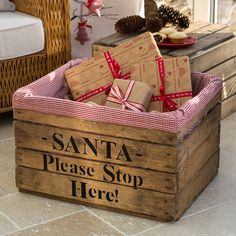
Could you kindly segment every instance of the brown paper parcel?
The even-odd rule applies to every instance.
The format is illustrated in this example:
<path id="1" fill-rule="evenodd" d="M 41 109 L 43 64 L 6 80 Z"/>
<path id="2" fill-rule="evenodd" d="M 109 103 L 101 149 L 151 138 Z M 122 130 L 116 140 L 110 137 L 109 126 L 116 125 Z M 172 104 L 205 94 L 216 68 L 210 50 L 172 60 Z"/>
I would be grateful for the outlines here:
<path id="1" fill-rule="evenodd" d="M 65 71 L 65 77 L 74 99 L 74 100 L 78 100 L 78 98 L 104 86 L 113 83 L 114 79 L 108 64 L 103 54 L 101 54 L 90 60 L 86 61 L 79 65 L 73 67 Z M 128 41 L 123 44 L 109 50 L 111 55 L 119 64 L 122 70 L 127 71 L 126 69 L 130 66 L 144 61 L 152 61 L 158 56 L 160 56 L 160 52 L 152 35 L 149 31 Z M 83 101 L 86 102 L 91 100 L 100 105 L 104 105 L 107 97 L 104 92 L 86 99 Z"/>
<path id="2" fill-rule="evenodd" d="M 130 93 L 129 97 L 127 98 L 127 102 L 135 103 L 135 105 L 137 104 L 141 104 L 145 109 L 146 112 L 148 108 L 149 107 L 152 95 L 153 94 L 151 88 L 145 83 L 137 81 L 126 80 L 120 79 L 115 79 L 112 87 L 118 86 L 119 87 L 121 91 L 123 96 L 125 97 L 126 93 L 127 90 L 130 82 L 134 82 L 134 84 L 131 92 Z M 105 105 L 110 107 L 119 108 L 121 109 L 122 107 L 122 103 L 120 102 L 112 102 L 107 100 Z M 113 97 L 110 92 L 108 98 Z M 124 108 L 127 109 L 132 110 L 127 107 Z"/>
<path id="3" fill-rule="evenodd" d="M 164 68 L 165 76 L 164 80 L 165 86 L 165 94 L 169 94 L 183 92 L 192 91 L 190 68 L 189 60 L 187 56 L 172 58 L 168 59 L 164 59 Z M 156 62 L 149 62 L 145 63 L 140 63 L 136 65 L 132 65 L 129 69 L 131 73 L 131 80 L 142 81 L 148 84 L 153 90 L 153 96 L 160 96 L 160 88 L 161 82 L 158 67 Z M 163 112 L 163 101 L 152 101 L 149 107 L 149 111 L 156 111 Z M 192 97 L 184 97 L 182 98 L 171 99 L 177 104 L 178 109 L 181 106 Z"/>

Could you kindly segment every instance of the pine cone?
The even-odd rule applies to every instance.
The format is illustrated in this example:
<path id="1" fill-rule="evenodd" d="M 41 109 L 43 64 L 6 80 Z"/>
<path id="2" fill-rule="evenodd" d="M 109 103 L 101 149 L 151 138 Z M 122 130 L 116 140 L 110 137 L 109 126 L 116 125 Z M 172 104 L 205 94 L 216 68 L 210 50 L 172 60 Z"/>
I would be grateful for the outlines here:
<path id="1" fill-rule="evenodd" d="M 181 29 L 185 29 L 189 27 L 190 21 L 188 17 L 182 14 L 181 13 L 177 20 L 174 24 L 179 28 Z"/>
<path id="2" fill-rule="evenodd" d="M 172 16 L 171 18 L 171 16 L 175 13 L 174 9 L 170 7 L 165 5 L 161 5 L 159 8 L 159 13 L 162 18 L 164 25 L 170 22 L 171 23 Z"/>
<path id="3" fill-rule="evenodd" d="M 130 16 L 122 18 L 115 23 L 115 28 L 116 32 L 121 33 L 126 33 L 137 32 L 141 30 L 145 25 L 146 21 L 145 19 L 137 15 L 133 15 L 135 16 Z"/>
<path id="4" fill-rule="evenodd" d="M 161 16 L 158 14 L 153 14 L 155 15 L 151 15 L 146 21 L 146 29 L 151 32 L 158 32 L 163 26 L 163 22 Z"/>
<path id="5" fill-rule="evenodd" d="M 163 21 L 163 24 L 171 23 L 176 26 L 180 29 L 184 29 L 189 27 L 190 20 L 189 19 L 189 18 L 173 8 L 169 6 L 161 5 L 159 8 L 159 13 Z"/>

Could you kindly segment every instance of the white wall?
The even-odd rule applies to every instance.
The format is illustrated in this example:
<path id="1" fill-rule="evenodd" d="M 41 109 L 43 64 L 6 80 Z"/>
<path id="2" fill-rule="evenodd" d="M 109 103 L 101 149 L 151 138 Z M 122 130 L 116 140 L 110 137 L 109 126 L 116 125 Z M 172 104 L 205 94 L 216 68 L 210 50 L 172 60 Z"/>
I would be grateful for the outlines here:
<path id="1" fill-rule="evenodd" d="M 72 57 L 75 58 L 91 57 L 92 45 L 93 42 L 101 38 L 111 34 L 115 32 L 114 27 L 116 20 L 111 20 L 104 18 L 105 17 L 100 18 L 93 16 L 92 21 L 93 26 L 92 33 L 90 29 L 87 29 L 88 37 L 89 35 L 90 41 L 85 43 L 85 45 L 80 45 L 80 42 L 74 39 L 76 36 L 76 31 L 73 31 L 76 29 L 78 22 L 78 18 L 72 21 L 71 27 L 72 47 Z M 108 6 L 112 6 L 112 9 L 107 9 L 100 11 L 103 13 L 119 13 L 119 18 L 130 15 L 139 14 L 142 8 L 143 0 L 103 0 L 103 4 L 108 7 Z M 71 0 L 71 15 L 73 10 L 78 7 L 78 3 Z"/>
<path id="2" fill-rule="evenodd" d="M 197 0 L 199 1 L 194 1 L 194 7 L 193 5 L 194 13 L 194 21 L 201 21 L 210 22 L 211 4 L 211 0 Z"/>

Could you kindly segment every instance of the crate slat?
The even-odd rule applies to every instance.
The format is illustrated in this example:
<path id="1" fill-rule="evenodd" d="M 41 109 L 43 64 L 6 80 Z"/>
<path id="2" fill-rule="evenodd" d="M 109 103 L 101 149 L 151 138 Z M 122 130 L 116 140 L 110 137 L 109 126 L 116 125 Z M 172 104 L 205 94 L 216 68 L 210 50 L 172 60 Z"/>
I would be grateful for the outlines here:
<path id="1" fill-rule="evenodd" d="M 105 134 L 108 136 L 120 138 L 124 138 L 141 141 L 148 141 L 154 143 L 169 145 L 175 145 L 177 142 L 177 134 L 159 130 L 155 130 L 155 132 L 151 129 L 147 129 L 135 127 L 118 125 L 109 123 L 104 123 L 92 121 L 84 120 L 77 118 L 67 117 L 50 114 L 41 113 L 27 110 L 14 109 L 14 115 L 15 119 L 23 121 L 27 121 L 40 124 L 46 124 L 51 125 L 57 127 L 66 128 L 76 130 L 83 132 L 91 133 L 91 132 L 98 134 Z M 113 131 L 116 130 L 116 132 Z"/>
<path id="2" fill-rule="evenodd" d="M 209 74 L 221 77 L 223 81 L 224 81 L 236 74 L 236 69 L 235 71 L 236 65 L 236 58 L 235 56 L 232 58 L 228 59 L 220 64 L 219 64 L 214 67 L 209 69 L 210 70 L 204 71 L 204 72 Z"/>

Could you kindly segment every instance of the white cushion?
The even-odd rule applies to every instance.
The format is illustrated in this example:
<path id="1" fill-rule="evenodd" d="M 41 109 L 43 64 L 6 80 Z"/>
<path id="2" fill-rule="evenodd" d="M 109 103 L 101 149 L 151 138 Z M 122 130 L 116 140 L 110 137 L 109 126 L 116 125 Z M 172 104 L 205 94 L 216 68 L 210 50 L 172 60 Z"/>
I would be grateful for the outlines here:
<path id="1" fill-rule="evenodd" d="M 10 59 L 27 55 L 41 51 L 44 47 L 44 34 L 43 25 L 41 20 L 35 17 L 31 16 L 18 12 L 0 12 L 0 60 Z"/>

